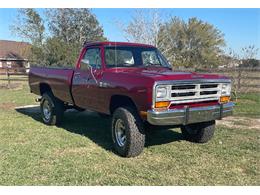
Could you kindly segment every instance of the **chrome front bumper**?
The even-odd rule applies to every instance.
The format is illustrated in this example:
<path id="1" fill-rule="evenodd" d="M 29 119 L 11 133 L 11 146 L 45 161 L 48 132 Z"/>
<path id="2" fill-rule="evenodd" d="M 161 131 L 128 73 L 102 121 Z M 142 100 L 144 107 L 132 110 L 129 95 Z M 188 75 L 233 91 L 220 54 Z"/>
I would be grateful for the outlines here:
<path id="1" fill-rule="evenodd" d="M 147 113 L 147 119 L 150 124 L 155 125 L 185 125 L 189 124 L 202 122 L 221 119 L 224 117 L 232 115 L 234 103 L 233 102 L 229 102 L 229 103 L 218 105 L 203 107 L 194 107 L 192 108 L 186 107 L 183 109 L 175 109 L 159 112 L 161 111 L 149 110 Z"/>

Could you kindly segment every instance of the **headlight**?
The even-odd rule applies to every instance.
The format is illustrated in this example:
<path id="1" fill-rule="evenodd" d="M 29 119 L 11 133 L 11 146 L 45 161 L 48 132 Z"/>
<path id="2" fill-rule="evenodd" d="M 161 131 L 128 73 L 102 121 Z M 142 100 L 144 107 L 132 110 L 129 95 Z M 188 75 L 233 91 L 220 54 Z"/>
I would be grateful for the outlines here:
<path id="1" fill-rule="evenodd" d="M 167 88 L 162 86 L 160 86 L 156 88 L 156 97 L 159 98 L 165 98 L 167 95 Z"/>
<path id="2" fill-rule="evenodd" d="M 231 92 L 231 84 L 229 83 L 224 83 L 223 85 L 222 83 L 221 96 L 230 96 Z"/>

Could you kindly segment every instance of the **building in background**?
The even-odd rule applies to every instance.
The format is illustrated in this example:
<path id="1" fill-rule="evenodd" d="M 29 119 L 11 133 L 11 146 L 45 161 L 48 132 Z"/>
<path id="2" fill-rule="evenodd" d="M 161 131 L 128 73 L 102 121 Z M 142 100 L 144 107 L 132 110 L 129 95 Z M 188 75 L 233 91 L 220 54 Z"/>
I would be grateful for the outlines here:
<path id="1" fill-rule="evenodd" d="M 19 71 L 19 68 L 29 68 L 30 66 L 29 57 L 31 49 L 31 45 L 28 43 L 24 42 L 20 42 L 5 40 L 0 40 L 0 69 L 3 68 L 8 68 L 14 71 Z"/>

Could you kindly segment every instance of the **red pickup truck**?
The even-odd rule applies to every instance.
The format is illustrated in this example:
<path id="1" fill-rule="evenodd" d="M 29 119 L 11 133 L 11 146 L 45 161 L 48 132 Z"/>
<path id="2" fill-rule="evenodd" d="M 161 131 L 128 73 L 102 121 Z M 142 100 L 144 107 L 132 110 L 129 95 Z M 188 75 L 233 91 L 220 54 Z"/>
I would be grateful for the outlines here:
<path id="1" fill-rule="evenodd" d="M 145 141 L 145 129 L 150 126 L 173 126 L 180 127 L 183 135 L 185 139 L 195 142 L 203 143 L 208 141 L 213 137 L 215 126 L 215 120 L 221 119 L 232 114 L 234 104 L 230 102 L 231 82 L 229 78 L 220 75 L 192 73 L 186 72 L 174 72 L 165 58 L 158 49 L 151 45 L 116 42 L 93 42 L 85 44 L 78 58 L 75 68 L 59 68 L 31 67 L 29 74 L 29 83 L 31 92 L 41 96 L 40 100 L 41 113 L 43 122 L 49 125 L 54 125 L 60 123 L 65 110 L 73 107 L 81 110 L 88 109 L 98 112 L 102 116 L 112 116 L 111 132 L 115 150 L 120 155 L 126 157 L 131 157 L 139 155 L 143 149 Z"/>

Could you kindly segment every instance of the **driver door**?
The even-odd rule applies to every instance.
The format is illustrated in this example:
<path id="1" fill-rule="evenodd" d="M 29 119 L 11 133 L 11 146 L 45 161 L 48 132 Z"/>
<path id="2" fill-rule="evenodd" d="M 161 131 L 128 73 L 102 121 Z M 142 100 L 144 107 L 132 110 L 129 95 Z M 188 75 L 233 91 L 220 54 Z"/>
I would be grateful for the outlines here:
<path id="1" fill-rule="evenodd" d="M 96 47 L 92 48 L 88 48 L 82 58 L 80 62 L 80 66 L 76 69 L 73 77 L 72 92 L 75 104 L 79 107 L 87 109 L 90 109 L 95 110 L 95 103 L 97 95 L 96 93 L 98 88 L 98 83 L 100 79 L 102 73 L 101 70 L 101 52 L 100 48 Z"/>

